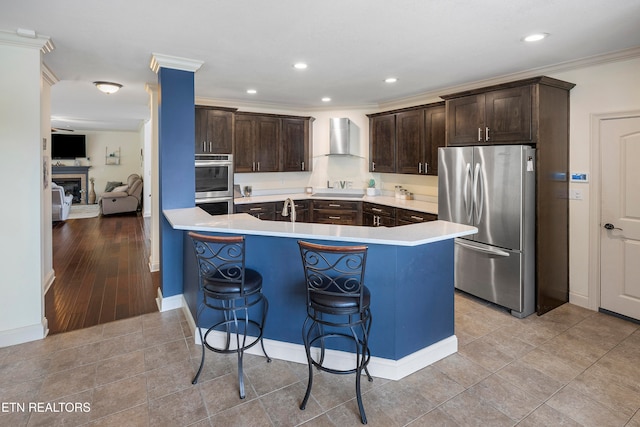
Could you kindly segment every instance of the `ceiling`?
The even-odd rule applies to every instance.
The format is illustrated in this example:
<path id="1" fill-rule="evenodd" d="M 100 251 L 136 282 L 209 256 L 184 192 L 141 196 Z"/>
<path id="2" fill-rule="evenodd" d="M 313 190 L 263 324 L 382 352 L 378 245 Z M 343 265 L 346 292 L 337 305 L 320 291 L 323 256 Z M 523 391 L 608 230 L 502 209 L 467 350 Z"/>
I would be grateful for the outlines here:
<path id="1" fill-rule="evenodd" d="M 6 2 L 0 7 L 0 30 L 28 29 L 50 37 L 56 49 L 44 55 L 44 62 L 59 81 L 52 88 L 52 126 L 77 130 L 136 130 L 149 116 L 149 98 L 144 85 L 158 81 L 150 66 L 153 53 L 204 61 L 195 76 L 195 96 L 233 104 L 271 106 L 302 111 L 377 106 L 399 100 L 479 81 L 640 47 L 640 1 L 636 0 L 347 0 L 187 0 L 113 0 L 106 2 L 79 0 L 50 1 L 22 0 Z M 116 81 L 124 86 L 117 94 L 102 95 L 91 83 L 97 80 Z M 533 32 L 547 32 L 551 36 L 538 43 L 523 43 L 522 37 Z M 300 60 L 308 64 L 307 70 L 295 70 L 292 65 Z M 398 77 L 395 84 L 384 83 L 385 77 Z M 245 92 L 250 87 L 258 92 L 252 96 Z M 332 98 L 329 103 L 320 101 L 324 96 Z"/>

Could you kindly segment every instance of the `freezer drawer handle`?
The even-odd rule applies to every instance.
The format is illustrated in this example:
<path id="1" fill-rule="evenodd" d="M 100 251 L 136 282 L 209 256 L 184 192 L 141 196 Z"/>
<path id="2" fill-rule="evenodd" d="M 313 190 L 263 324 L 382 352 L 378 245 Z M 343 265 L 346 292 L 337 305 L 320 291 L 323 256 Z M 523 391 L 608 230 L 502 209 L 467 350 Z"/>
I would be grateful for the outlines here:
<path id="1" fill-rule="evenodd" d="M 489 254 L 491 255 L 507 257 L 511 255 L 507 252 L 501 250 L 482 247 L 465 243 L 460 241 L 456 240 L 456 244 L 469 249 Z"/>

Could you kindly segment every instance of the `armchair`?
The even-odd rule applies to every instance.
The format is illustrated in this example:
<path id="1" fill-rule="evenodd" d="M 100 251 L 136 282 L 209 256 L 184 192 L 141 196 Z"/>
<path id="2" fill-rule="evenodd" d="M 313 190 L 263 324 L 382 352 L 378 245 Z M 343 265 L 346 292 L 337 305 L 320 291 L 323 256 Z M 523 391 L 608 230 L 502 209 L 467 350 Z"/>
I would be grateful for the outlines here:
<path id="1" fill-rule="evenodd" d="M 136 174 L 132 174 L 128 177 L 126 185 L 116 188 L 112 191 L 103 193 L 100 199 L 101 210 L 103 215 L 127 212 L 136 212 L 141 206 L 141 197 L 143 185 L 142 178 Z"/>
<path id="2" fill-rule="evenodd" d="M 52 199 L 52 221 L 64 221 L 68 218 L 73 197 L 72 195 L 66 195 L 63 187 L 59 186 L 54 182 L 51 183 Z"/>

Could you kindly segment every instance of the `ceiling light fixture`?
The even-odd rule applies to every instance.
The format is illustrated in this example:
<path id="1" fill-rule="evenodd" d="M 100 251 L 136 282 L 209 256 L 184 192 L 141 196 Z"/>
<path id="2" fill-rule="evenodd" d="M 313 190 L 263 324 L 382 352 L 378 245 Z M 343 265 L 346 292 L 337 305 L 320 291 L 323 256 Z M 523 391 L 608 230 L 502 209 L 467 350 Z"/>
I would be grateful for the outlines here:
<path id="1" fill-rule="evenodd" d="M 305 63 L 300 62 L 298 63 L 293 64 L 294 68 L 301 70 L 305 69 L 309 66 Z"/>
<path id="2" fill-rule="evenodd" d="M 528 42 L 534 42 L 542 40 L 550 35 L 547 33 L 535 33 L 526 36 L 522 38 L 523 41 Z"/>
<path id="3" fill-rule="evenodd" d="M 104 93 L 108 94 L 112 94 L 118 91 L 122 88 L 122 85 L 117 83 L 112 82 L 100 81 L 96 81 L 92 83 L 98 88 L 98 89 Z"/>
<path id="4" fill-rule="evenodd" d="M 324 97 L 320 100 L 322 100 L 322 102 L 330 102 L 331 100 L 331 98 L 329 97 Z"/>
<path id="5" fill-rule="evenodd" d="M 248 94 L 256 94 L 257 92 L 257 90 L 253 89 L 249 89 L 245 92 Z"/>
<path id="6" fill-rule="evenodd" d="M 397 82 L 398 79 L 394 77 L 389 77 L 384 80 L 385 83 L 393 83 Z"/>

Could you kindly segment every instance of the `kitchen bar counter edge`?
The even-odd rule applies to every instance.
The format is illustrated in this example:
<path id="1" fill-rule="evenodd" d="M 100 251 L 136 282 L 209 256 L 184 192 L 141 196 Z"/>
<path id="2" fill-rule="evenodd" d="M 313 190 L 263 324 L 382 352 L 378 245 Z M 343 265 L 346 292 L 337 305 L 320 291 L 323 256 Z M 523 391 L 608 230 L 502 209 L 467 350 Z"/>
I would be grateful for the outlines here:
<path id="1" fill-rule="evenodd" d="M 474 227 L 440 220 L 389 228 L 307 223 L 295 223 L 280 221 L 262 221 L 248 214 L 233 214 L 212 216 L 198 207 L 165 210 L 163 213 L 173 228 L 179 230 L 230 233 L 306 239 L 320 239 L 345 242 L 372 244 L 407 246 L 416 246 L 473 234 L 478 230 Z"/>

